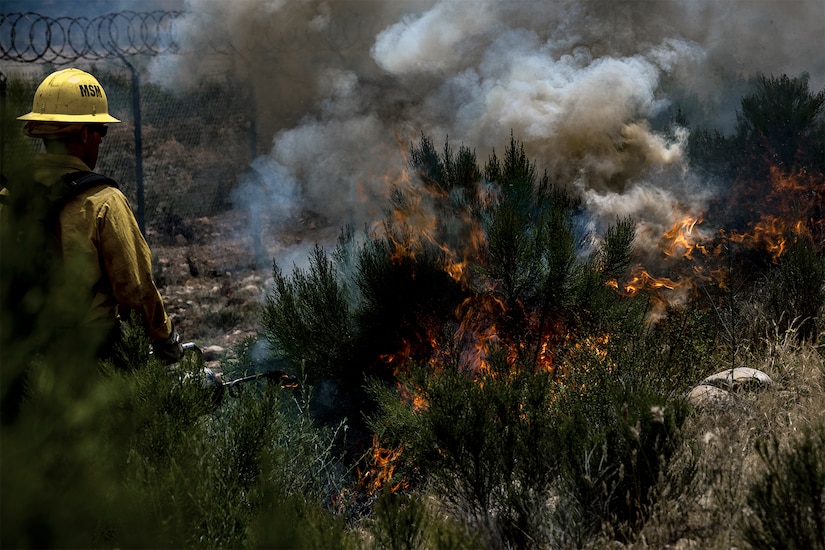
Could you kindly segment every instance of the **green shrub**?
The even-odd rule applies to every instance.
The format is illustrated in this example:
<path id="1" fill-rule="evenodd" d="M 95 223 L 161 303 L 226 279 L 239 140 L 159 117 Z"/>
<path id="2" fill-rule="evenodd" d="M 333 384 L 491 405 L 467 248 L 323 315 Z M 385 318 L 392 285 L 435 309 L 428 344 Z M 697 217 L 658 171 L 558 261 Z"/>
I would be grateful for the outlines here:
<path id="1" fill-rule="evenodd" d="M 589 369 L 566 380 L 566 390 L 558 402 L 559 412 L 558 426 L 560 443 L 557 458 L 560 470 L 560 502 L 556 508 L 559 535 L 581 544 L 599 533 L 628 542 L 646 520 L 656 499 L 656 487 L 680 441 L 680 429 L 687 416 L 687 406 L 679 400 L 670 399 L 662 393 L 643 387 L 633 388 L 616 375 L 606 372 L 603 365 L 593 364 Z"/>
<path id="2" fill-rule="evenodd" d="M 308 270 L 295 270 L 290 278 L 275 267 L 275 291 L 268 297 L 264 325 L 274 350 L 294 365 L 304 361 L 315 380 L 330 379 L 345 398 L 335 400 L 337 414 L 367 414 L 371 419 L 365 434 L 376 432 L 393 448 L 404 447 L 399 466 L 413 486 L 434 487 L 449 506 L 492 545 L 538 546 L 549 541 L 547 500 L 558 469 L 558 435 L 552 402 L 557 382 L 578 346 L 615 339 L 615 350 L 644 333 L 645 297 L 630 299 L 613 292 L 605 283 L 627 271 L 635 227 L 629 220 L 619 221 L 590 260 L 578 260 L 570 218 L 575 201 L 540 175 L 512 137 L 501 161 L 493 154 L 483 169 L 468 169 L 472 154 L 463 147 L 455 157 L 448 144 L 440 156 L 426 137 L 411 151 L 412 167 L 420 179 L 423 196 L 409 197 L 400 188 L 392 195 L 393 212 L 388 216 L 385 235 L 355 246 L 353 236 L 345 233 L 336 250 L 329 255 L 316 248 Z M 472 267 L 458 282 L 447 274 L 448 252 L 440 247 L 476 225 L 486 233 L 486 242 L 466 256 Z M 421 201 L 437 215 L 424 243 L 415 241 L 415 230 L 405 220 L 418 218 Z M 482 351 L 483 366 L 468 360 L 468 349 L 479 342 L 470 341 L 487 327 L 495 327 L 497 343 Z M 427 408 L 415 412 L 397 391 L 398 382 L 410 384 L 400 394 L 423 396 Z M 467 180 L 483 174 L 496 200 L 474 200 L 481 182 Z M 374 382 L 365 398 L 357 398 L 366 375 Z M 411 364 L 421 365 L 412 374 L 407 372 Z"/>
<path id="3" fill-rule="evenodd" d="M 479 548 L 480 542 L 459 525 L 448 518 L 440 517 L 434 510 L 429 509 L 424 498 L 419 495 L 393 492 L 386 487 L 372 506 L 374 512 L 370 527 L 374 547 L 381 549 L 413 550 L 435 548 L 446 550 L 472 549 Z"/>
<path id="4" fill-rule="evenodd" d="M 781 450 L 777 437 L 761 442 L 757 448 L 766 471 L 750 488 L 747 498 L 748 511 L 743 520 L 744 539 L 755 548 L 824 549 L 825 544 L 825 423 L 821 422 L 812 428 L 806 429 L 802 436 L 789 448 Z"/>
<path id="5" fill-rule="evenodd" d="M 423 408 L 414 411 L 409 403 L 393 398 L 394 392 L 377 385 L 372 389 L 381 395 L 382 413 L 373 418 L 371 425 L 381 437 L 393 444 L 404 444 L 403 473 L 418 486 L 430 488 L 443 504 L 476 531 L 483 533 L 488 545 L 526 547 L 547 543 L 545 527 L 546 503 L 557 466 L 554 456 L 556 440 L 552 410 L 553 385 L 549 371 L 535 373 L 530 367 L 511 372 L 512 366 L 501 355 L 491 361 L 491 370 L 472 375 L 451 365 L 434 372 L 424 368 L 418 369 L 409 381 L 409 391 L 423 400 Z"/>
<path id="6" fill-rule="evenodd" d="M 99 369 L 63 359 L 57 364 L 42 360 L 34 363 L 28 392 L 14 421 L 2 425 L 2 542 L 4 547 L 90 547 L 94 546 L 177 547 L 242 547 L 254 541 L 279 542 L 288 546 L 294 541 L 317 540 L 317 548 L 340 547 L 345 541 L 342 528 L 325 505 L 343 484 L 332 448 L 333 433 L 318 431 L 286 391 L 268 387 L 252 388 L 216 409 L 196 377 L 203 365 L 188 360 L 179 374 L 170 375 L 162 364 L 146 362 L 131 370 Z M 289 531 L 267 514 L 277 511 L 281 518 L 292 518 Z"/>
<path id="7" fill-rule="evenodd" d="M 310 266 L 308 270 L 295 269 L 290 278 L 276 265 L 274 269 L 275 284 L 273 292 L 266 297 L 263 319 L 267 337 L 278 354 L 292 360 L 294 364 L 304 364 L 312 382 L 331 375 L 341 377 L 342 359 L 350 355 L 354 337 L 351 327 L 351 307 L 339 279 L 335 264 L 320 247 L 316 247 L 310 258 Z"/>

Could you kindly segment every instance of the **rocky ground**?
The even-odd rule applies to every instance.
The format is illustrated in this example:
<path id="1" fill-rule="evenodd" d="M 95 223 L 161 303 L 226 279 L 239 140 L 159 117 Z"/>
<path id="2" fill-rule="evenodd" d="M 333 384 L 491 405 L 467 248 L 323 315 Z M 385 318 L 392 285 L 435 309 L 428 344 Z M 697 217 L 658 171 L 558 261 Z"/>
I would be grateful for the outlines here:
<path id="1" fill-rule="evenodd" d="M 220 367 L 218 360 L 235 356 L 239 344 L 253 338 L 259 340 L 263 333 L 262 310 L 266 295 L 273 287 L 273 265 L 276 261 L 284 273 L 291 274 L 296 265 L 305 268 L 310 254 L 316 244 L 335 243 L 340 231 L 314 212 L 305 211 L 287 219 L 263 220 L 253 232 L 249 214 L 241 210 L 233 210 L 206 217 L 187 220 L 177 216 L 158 216 L 147 228 L 147 240 L 152 251 L 154 276 L 170 316 L 184 342 L 193 342 L 206 352 L 208 366 L 215 368 Z"/>
<path id="2" fill-rule="evenodd" d="M 272 284 L 272 259 L 266 260 L 266 253 L 259 259 L 243 213 L 229 212 L 217 216 L 186 221 L 177 219 L 151 225 L 147 231 L 147 238 L 153 253 L 155 278 L 170 314 L 183 340 L 194 342 L 202 348 L 218 346 L 230 354 L 237 344 L 249 338 L 258 336 L 261 330 L 260 313 L 265 294 Z"/>

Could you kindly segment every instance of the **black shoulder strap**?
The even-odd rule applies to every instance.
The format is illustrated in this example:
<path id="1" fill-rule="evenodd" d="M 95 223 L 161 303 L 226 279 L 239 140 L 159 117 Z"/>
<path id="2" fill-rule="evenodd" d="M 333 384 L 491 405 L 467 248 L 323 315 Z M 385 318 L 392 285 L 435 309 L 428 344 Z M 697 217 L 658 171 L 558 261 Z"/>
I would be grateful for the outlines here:
<path id="1" fill-rule="evenodd" d="M 109 177 L 94 172 L 86 171 L 78 171 L 66 174 L 55 184 L 48 188 L 46 194 L 49 200 L 54 203 L 61 203 L 71 198 L 88 189 L 98 186 L 104 185 L 118 188 L 117 182 Z M 0 182 L 0 189 L 4 190 L 8 190 L 8 182 L 5 175 L 0 175 L 2 182 Z M 0 204 L 9 204 L 10 202 L 8 194 L 0 194 Z M 32 180 L 32 184 L 37 183 Z"/>
<path id="2" fill-rule="evenodd" d="M 106 176 L 93 172 L 83 171 L 69 173 L 63 176 L 58 184 L 53 185 L 49 190 L 49 199 L 56 202 L 64 202 L 71 198 L 88 189 L 98 186 L 104 185 L 117 188 L 118 186 L 114 180 Z"/>

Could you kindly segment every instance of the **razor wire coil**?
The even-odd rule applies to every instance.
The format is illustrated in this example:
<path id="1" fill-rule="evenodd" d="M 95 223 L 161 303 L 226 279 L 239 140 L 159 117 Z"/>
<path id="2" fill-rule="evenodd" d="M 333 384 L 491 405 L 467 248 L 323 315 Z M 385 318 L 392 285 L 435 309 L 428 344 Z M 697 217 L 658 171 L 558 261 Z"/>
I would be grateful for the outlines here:
<path id="1" fill-rule="evenodd" d="M 34 12 L 0 13 L 0 60 L 13 62 L 67 64 L 80 59 L 95 61 L 140 54 L 154 56 L 165 54 L 205 53 L 230 54 L 251 48 L 247 36 L 254 36 L 253 46 L 257 51 L 277 55 L 288 52 L 327 51 L 339 54 L 353 47 L 369 47 L 382 27 L 380 20 L 357 18 L 330 19 L 323 25 L 292 25 L 287 18 L 263 17 L 251 20 L 244 36 L 239 36 L 216 14 L 157 10 L 149 12 L 122 11 L 93 17 L 52 17 Z"/>
<path id="2" fill-rule="evenodd" d="M 125 55 L 177 53 L 179 46 L 174 36 L 175 28 L 174 21 L 183 13 L 178 11 L 160 11 L 144 12 L 124 11 L 90 18 L 50 17 L 32 12 L 0 14 L 0 59 L 15 62 L 65 64 L 81 59 L 96 61 Z"/>

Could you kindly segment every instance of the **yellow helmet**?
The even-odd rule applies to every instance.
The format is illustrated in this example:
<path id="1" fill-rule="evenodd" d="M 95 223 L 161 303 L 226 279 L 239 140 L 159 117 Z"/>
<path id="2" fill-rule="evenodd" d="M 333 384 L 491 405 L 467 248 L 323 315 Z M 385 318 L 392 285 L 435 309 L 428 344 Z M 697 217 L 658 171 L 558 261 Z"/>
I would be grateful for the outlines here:
<path id="1" fill-rule="evenodd" d="M 32 111 L 19 117 L 17 120 L 72 123 L 117 123 L 121 121 L 108 114 L 108 103 L 105 92 L 95 77 L 88 73 L 75 68 L 68 68 L 53 73 L 46 77 L 36 90 Z"/>

